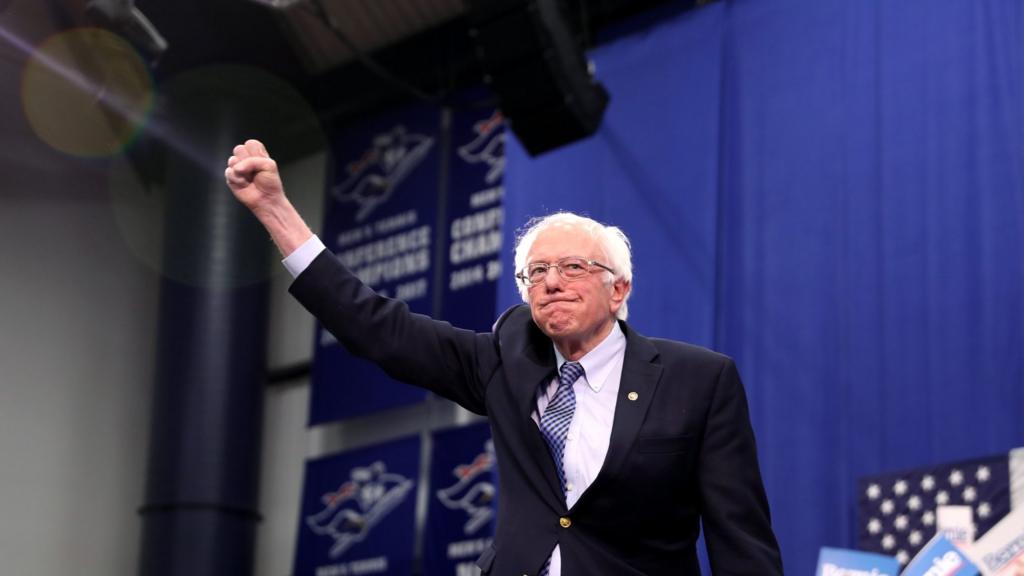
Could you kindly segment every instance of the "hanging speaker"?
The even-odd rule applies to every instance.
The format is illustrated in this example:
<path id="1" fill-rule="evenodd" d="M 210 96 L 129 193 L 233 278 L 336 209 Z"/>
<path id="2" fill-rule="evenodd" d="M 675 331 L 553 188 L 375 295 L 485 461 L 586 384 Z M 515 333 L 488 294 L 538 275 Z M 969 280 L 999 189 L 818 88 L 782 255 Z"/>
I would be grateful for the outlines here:
<path id="1" fill-rule="evenodd" d="M 590 135 L 599 127 L 609 96 L 604 87 L 594 79 L 592 68 L 585 58 L 582 45 L 565 15 L 563 4 L 557 0 L 473 0 L 469 5 L 469 14 L 478 54 L 483 64 L 486 82 L 498 98 L 500 107 L 511 128 L 528 152 L 534 156 Z"/>

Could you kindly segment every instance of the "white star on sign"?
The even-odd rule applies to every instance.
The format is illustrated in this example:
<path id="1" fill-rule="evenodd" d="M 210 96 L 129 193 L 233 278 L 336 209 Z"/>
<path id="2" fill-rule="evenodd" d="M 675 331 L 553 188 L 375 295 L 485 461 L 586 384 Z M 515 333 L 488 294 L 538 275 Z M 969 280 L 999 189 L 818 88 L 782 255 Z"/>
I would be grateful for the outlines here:
<path id="1" fill-rule="evenodd" d="M 908 499 L 907 504 L 908 508 L 913 511 L 916 511 L 920 509 L 922 504 L 921 499 L 918 495 L 913 495 Z"/>
<path id="2" fill-rule="evenodd" d="M 871 518 L 867 525 L 867 528 L 870 534 L 875 535 L 881 532 L 882 527 L 882 523 L 876 518 Z"/>
<path id="3" fill-rule="evenodd" d="M 958 486 L 963 483 L 964 477 L 962 472 L 958 469 L 953 469 L 950 474 L 948 479 L 950 484 L 953 486 Z"/>
<path id="4" fill-rule="evenodd" d="M 962 493 L 963 500 L 968 503 L 972 502 L 976 499 L 977 495 L 976 489 L 971 486 L 967 486 Z"/>
<path id="5" fill-rule="evenodd" d="M 908 542 L 914 546 L 918 546 L 922 542 L 923 536 L 920 531 L 915 530 L 910 533 L 908 537 Z"/>
<path id="6" fill-rule="evenodd" d="M 939 505 L 943 505 L 947 504 L 949 500 L 949 496 L 947 492 L 943 490 L 938 492 L 935 497 L 935 502 Z"/>
<path id="7" fill-rule="evenodd" d="M 907 492 L 908 486 L 905 480 L 900 479 L 894 484 L 893 489 L 894 493 L 898 496 L 902 496 Z"/>
<path id="8" fill-rule="evenodd" d="M 935 486 L 935 480 L 933 476 L 929 475 L 925 475 L 921 481 L 921 488 L 925 491 L 931 491 Z"/>
<path id="9" fill-rule="evenodd" d="M 935 518 L 934 512 L 928 509 L 922 516 L 922 523 L 927 526 L 930 526 L 934 524 Z"/>
<path id="10" fill-rule="evenodd" d="M 910 558 L 907 551 L 900 549 L 895 556 L 895 557 L 901 565 L 906 565 Z"/>
<path id="11" fill-rule="evenodd" d="M 899 531 L 905 531 L 909 524 L 908 517 L 904 515 L 900 515 L 896 517 L 894 523 L 894 527 Z"/>
<path id="12" fill-rule="evenodd" d="M 895 547 L 895 539 L 891 534 L 887 534 L 883 536 L 881 541 L 882 547 L 887 550 L 890 550 Z"/>
<path id="13" fill-rule="evenodd" d="M 866 494 L 870 500 L 875 500 L 880 497 L 881 493 L 880 485 L 876 484 L 871 484 L 867 489 Z"/>
<path id="14" fill-rule="evenodd" d="M 892 500 L 886 499 L 881 503 L 880 509 L 884 515 L 890 515 L 894 510 L 894 504 Z"/>
<path id="15" fill-rule="evenodd" d="M 977 470 L 975 475 L 977 480 L 982 483 L 988 481 L 991 475 L 990 469 L 986 466 L 982 465 Z"/>
<path id="16" fill-rule="evenodd" d="M 980 518 L 987 518 L 991 513 L 991 508 L 988 502 L 983 502 L 979 504 L 977 509 L 977 513 Z"/>

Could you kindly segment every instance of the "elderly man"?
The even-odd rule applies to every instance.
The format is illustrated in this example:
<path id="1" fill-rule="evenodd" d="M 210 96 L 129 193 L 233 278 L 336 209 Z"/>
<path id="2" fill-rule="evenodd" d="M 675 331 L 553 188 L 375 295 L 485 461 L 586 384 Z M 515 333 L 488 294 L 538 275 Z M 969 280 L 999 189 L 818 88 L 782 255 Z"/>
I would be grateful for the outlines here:
<path id="1" fill-rule="evenodd" d="M 259 141 L 250 140 L 234 149 L 225 177 L 235 196 L 264 224 L 296 279 L 289 290 L 349 351 L 377 363 L 393 377 L 430 390 L 490 419 L 501 485 L 495 544 L 477 560 L 484 574 L 511 576 L 542 574 L 571 576 L 700 575 L 695 544 L 702 525 L 714 575 L 782 575 L 780 555 L 771 525 L 743 388 L 733 362 L 724 356 L 689 344 L 643 337 L 625 323 L 632 279 L 629 243 L 622 231 L 573 214 L 559 213 L 533 222 L 516 245 L 516 278 L 525 303 L 503 313 L 490 333 L 476 333 L 409 312 L 403 302 L 378 296 L 341 265 L 309 229 L 287 199 L 275 164 Z"/>

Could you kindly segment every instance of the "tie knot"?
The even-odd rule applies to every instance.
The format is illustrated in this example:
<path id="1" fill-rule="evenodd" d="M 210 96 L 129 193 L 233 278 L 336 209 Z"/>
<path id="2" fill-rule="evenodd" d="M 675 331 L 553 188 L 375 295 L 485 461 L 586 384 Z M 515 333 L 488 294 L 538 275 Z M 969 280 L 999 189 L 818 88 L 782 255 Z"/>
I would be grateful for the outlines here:
<path id="1" fill-rule="evenodd" d="M 565 362 L 560 369 L 559 378 L 559 382 L 560 386 L 572 386 L 579 377 L 583 375 L 584 371 L 582 365 L 578 362 Z"/>

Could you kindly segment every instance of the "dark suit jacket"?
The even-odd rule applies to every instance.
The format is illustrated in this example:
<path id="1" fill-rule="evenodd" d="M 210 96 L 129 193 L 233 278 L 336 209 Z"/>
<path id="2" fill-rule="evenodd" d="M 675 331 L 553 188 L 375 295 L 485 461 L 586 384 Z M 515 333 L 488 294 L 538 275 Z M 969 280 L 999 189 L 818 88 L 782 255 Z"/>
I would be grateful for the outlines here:
<path id="1" fill-rule="evenodd" d="M 744 390 L 732 360 L 703 348 L 666 340 L 645 338 L 621 322 L 627 341 L 620 389 L 608 453 L 599 475 L 572 509 L 567 509 L 553 460 L 532 417 L 538 387 L 552 378 L 556 369 L 552 342 L 535 326 L 527 306 L 514 306 L 500 317 L 492 333 L 474 333 L 409 311 L 403 302 L 379 297 L 345 269 L 328 251 L 324 251 L 295 281 L 289 290 L 349 351 L 377 363 L 394 378 L 428 389 L 490 419 L 497 457 L 500 490 L 497 533 L 493 545 L 477 562 L 487 575 L 512 576 L 537 573 L 556 544 L 560 544 L 564 576 L 700 575 L 695 546 L 702 522 L 714 575 L 782 575 L 780 554 L 771 527 Z"/>

